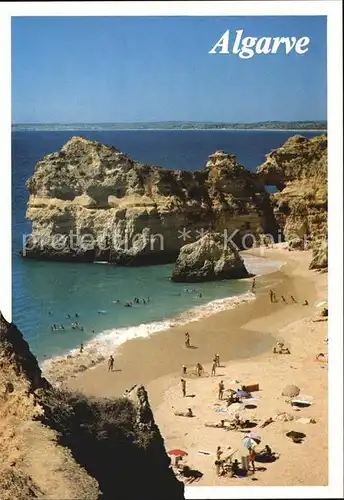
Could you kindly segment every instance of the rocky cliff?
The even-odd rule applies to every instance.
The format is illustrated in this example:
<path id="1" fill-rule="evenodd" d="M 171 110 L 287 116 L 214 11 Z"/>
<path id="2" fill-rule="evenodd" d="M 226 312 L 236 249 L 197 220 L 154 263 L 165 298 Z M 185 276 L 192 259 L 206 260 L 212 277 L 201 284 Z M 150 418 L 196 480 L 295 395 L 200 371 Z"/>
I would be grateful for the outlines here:
<path id="1" fill-rule="evenodd" d="M 177 481 L 170 467 L 170 460 L 165 451 L 163 440 L 155 423 L 149 404 L 147 394 L 143 387 L 138 388 L 136 400 L 121 398 L 116 400 L 104 399 L 88 399 L 84 396 L 57 390 L 42 377 L 37 362 L 21 334 L 13 324 L 8 324 L 0 314 L 0 499 L 5 500 L 27 500 L 33 498 L 57 500 L 89 500 L 121 498 L 131 500 L 142 498 L 181 500 L 183 496 L 183 484 Z"/>
<path id="2" fill-rule="evenodd" d="M 216 232 L 232 236 L 233 241 L 241 248 L 249 245 L 262 234 L 269 233 L 275 238 L 279 234 L 287 240 L 299 240 L 308 235 L 314 246 L 327 237 L 327 136 L 323 135 L 310 139 L 297 135 L 292 137 L 281 147 L 268 153 L 265 162 L 254 172 L 250 172 L 237 162 L 236 157 L 219 150 L 210 156 L 205 168 L 194 172 L 163 169 L 157 166 L 143 164 L 133 160 L 115 148 L 74 136 L 60 151 L 46 156 L 37 163 L 34 174 L 28 181 L 29 198 L 27 216 L 32 222 L 32 233 L 28 238 L 22 254 L 27 257 L 43 259 L 91 261 L 100 260 L 125 265 L 137 265 L 174 262 L 182 245 L 198 240 L 207 232 Z M 264 186 L 277 186 L 278 192 L 269 196 Z"/>
<path id="3" fill-rule="evenodd" d="M 139 163 L 112 147 L 74 136 L 60 151 L 46 156 L 37 163 L 34 174 L 28 181 L 29 198 L 27 216 L 32 222 L 32 235 L 28 238 L 23 254 L 28 257 L 44 259 L 93 261 L 100 260 L 127 265 L 138 265 L 173 261 L 182 245 L 197 240 L 206 230 L 235 232 L 234 241 L 240 246 L 243 234 L 252 233 L 256 235 L 266 232 L 276 233 L 276 226 L 270 199 L 259 176 L 247 170 L 237 162 L 235 156 L 219 151 L 211 155 L 205 168 L 196 172 L 163 169 L 158 167 Z"/>
<path id="4" fill-rule="evenodd" d="M 271 196 L 274 207 L 274 216 L 286 240 L 297 245 L 307 239 L 313 248 L 316 260 L 311 267 L 327 267 L 327 135 L 321 135 L 311 139 L 297 135 L 292 137 L 281 147 L 269 153 L 266 157 L 266 161 L 257 168 L 257 173 L 266 185 L 274 185 L 280 190 Z"/>
<path id="5" fill-rule="evenodd" d="M 191 282 L 210 281 L 226 279 L 237 279 L 249 277 L 249 274 L 241 257 L 237 249 L 226 240 L 221 233 L 211 233 L 205 235 L 195 242 L 183 246 L 175 263 L 172 275 L 172 280 L 180 282 Z"/>

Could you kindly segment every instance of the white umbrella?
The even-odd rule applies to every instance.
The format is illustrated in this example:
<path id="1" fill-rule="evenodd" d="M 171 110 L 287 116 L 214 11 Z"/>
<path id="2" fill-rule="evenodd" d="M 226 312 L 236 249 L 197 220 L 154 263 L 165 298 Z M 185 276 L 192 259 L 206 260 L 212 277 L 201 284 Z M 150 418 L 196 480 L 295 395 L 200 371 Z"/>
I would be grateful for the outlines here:
<path id="1" fill-rule="evenodd" d="M 245 437 L 253 439 L 257 441 L 261 441 L 261 436 L 256 433 L 252 432 L 248 432 L 250 433 L 245 434 Z"/>
<path id="2" fill-rule="evenodd" d="M 250 433 L 246 435 L 242 441 L 243 446 L 245 446 L 245 448 L 253 448 L 261 441 L 260 436 L 257 435 L 259 434 L 255 434 L 250 432 Z"/>

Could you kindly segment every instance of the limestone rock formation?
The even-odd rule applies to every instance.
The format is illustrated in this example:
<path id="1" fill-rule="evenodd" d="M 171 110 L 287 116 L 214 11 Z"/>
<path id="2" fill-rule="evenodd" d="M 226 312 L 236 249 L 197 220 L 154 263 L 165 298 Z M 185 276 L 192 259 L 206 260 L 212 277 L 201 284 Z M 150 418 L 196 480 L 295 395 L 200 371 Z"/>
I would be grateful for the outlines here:
<path id="1" fill-rule="evenodd" d="M 316 242 L 313 248 L 313 257 L 309 267 L 311 268 L 309 269 L 323 269 L 328 267 L 328 244 L 326 239 L 324 239 Z"/>
<path id="2" fill-rule="evenodd" d="M 282 233 L 287 241 L 291 241 L 291 247 L 298 242 L 297 246 L 301 247 L 300 240 L 308 243 L 302 247 L 310 245 L 315 249 L 327 242 L 327 135 L 321 135 L 310 139 L 297 135 L 287 140 L 285 144 L 267 155 L 264 163 L 257 168 L 257 174 L 262 178 L 265 185 L 275 185 L 280 191 L 271 196 L 274 207 L 274 214 Z M 326 268 L 326 258 L 323 252 L 323 263 Z"/>
<path id="3" fill-rule="evenodd" d="M 5 500 L 27 500 L 35 498 L 58 500 L 97 500 L 101 498 L 121 498 L 131 500 L 142 498 L 182 500 L 184 487 L 176 478 L 170 466 L 170 460 L 164 447 L 163 439 L 153 417 L 146 391 L 141 386 L 137 404 L 127 398 L 109 399 L 89 399 L 84 396 L 56 389 L 42 377 L 37 362 L 21 334 L 13 324 L 7 323 L 0 313 L 0 499 Z"/>
<path id="4" fill-rule="evenodd" d="M 175 263 L 172 276 L 172 281 L 189 282 L 196 282 L 216 280 L 245 278 L 249 276 L 243 260 L 239 254 L 236 248 L 219 233 L 212 233 L 205 235 L 197 241 L 183 246 Z"/>
<path id="5" fill-rule="evenodd" d="M 28 181 L 29 198 L 27 216 L 32 222 L 32 233 L 23 249 L 23 255 L 30 258 L 88 261 L 101 260 L 124 265 L 137 265 L 173 262 L 185 241 L 180 234 L 187 234 L 188 242 L 196 241 L 202 231 L 235 232 L 235 242 L 240 245 L 242 237 L 246 234 L 276 233 L 276 226 L 270 199 L 263 182 L 256 174 L 247 170 L 237 162 L 235 157 L 220 151 L 211 156 L 205 169 L 194 171 L 168 170 L 134 161 L 115 148 L 74 136 L 57 152 L 46 156 L 37 163 L 34 174 Z"/>
<path id="6" fill-rule="evenodd" d="M 233 240 L 240 249 L 267 233 L 276 238 L 279 232 L 287 240 L 311 239 L 311 243 L 327 238 L 327 138 L 324 134 L 310 139 L 295 135 L 279 148 L 267 154 L 265 162 L 254 172 L 250 172 L 237 162 L 236 157 L 219 150 L 210 156 L 205 168 L 194 172 L 163 169 L 157 166 L 143 164 L 133 160 L 115 148 L 75 136 L 65 144 L 60 151 L 46 156 L 37 163 L 34 174 L 28 181 L 29 198 L 27 216 L 32 222 L 32 232 L 23 248 L 23 255 L 32 258 L 56 260 L 96 261 L 100 260 L 123 265 L 140 265 L 173 262 L 183 244 L 196 242 L 206 231 L 234 235 Z M 279 192 L 270 196 L 264 188 L 269 185 L 277 186 Z"/>

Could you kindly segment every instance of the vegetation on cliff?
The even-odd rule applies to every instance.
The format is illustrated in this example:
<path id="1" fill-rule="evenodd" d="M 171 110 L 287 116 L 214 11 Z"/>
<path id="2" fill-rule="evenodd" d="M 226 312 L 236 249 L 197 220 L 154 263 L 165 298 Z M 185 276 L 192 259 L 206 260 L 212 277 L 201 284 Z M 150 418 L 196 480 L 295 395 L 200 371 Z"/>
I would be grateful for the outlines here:
<path id="1" fill-rule="evenodd" d="M 89 399 L 81 395 L 58 390 L 42 377 L 37 362 L 21 334 L 13 324 L 9 324 L 0 315 L 0 498 L 6 500 L 26 500 L 33 498 L 77 500 L 81 498 L 87 500 L 122 498 L 133 500 L 143 498 L 181 500 L 183 496 L 183 484 L 178 482 L 169 466 L 170 460 L 165 451 L 162 437 L 156 425 L 150 408 L 146 391 L 141 386 L 137 392 L 137 401 L 121 398 L 116 400 L 104 399 Z"/>
<path id="2" fill-rule="evenodd" d="M 147 130 L 151 129 L 180 130 L 219 129 L 251 130 L 260 129 L 264 130 L 268 129 L 283 130 L 327 130 L 327 121 L 321 120 L 319 121 L 271 121 L 248 123 L 226 122 L 202 122 L 180 121 L 156 122 L 118 123 L 75 123 L 65 124 L 61 123 L 49 124 L 12 124 L 12 131 L 39 130 L 127 130 Z"/>

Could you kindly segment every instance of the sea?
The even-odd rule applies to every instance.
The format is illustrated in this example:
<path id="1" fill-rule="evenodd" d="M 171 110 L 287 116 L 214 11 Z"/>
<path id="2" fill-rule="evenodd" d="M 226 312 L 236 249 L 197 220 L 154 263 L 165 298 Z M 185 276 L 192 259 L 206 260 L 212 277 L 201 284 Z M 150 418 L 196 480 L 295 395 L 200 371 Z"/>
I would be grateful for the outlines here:
<path id="1" fill-rule="evenodd" d="M 300 134 L 309 138 L 319 135 L 323 131 L 227 130 L 36 130 L 25 131 L 17 130 L 12 133 L 12 216 L 13 320 L 22 332 L 39 361 L 66 354 L 82 343 L 95 343 L 109 350 L 134 337 L 152 335 L 174 324 L 195 320 L 253 298 L 248 280 L 233 280 L 193 285 L 174 283 L 170 280 L 173 265 L 162 265 L 130 268 L 118 267 L 102 263 L 67 263 L 36 261 L 22 258 L 19 253 L 26 234 L 31 233 L 31 224 L 25 217 L 28 195 L 25 183 L 33 173 L 37 161 L 47 154 L 57 151 L 73 136 L 80 136 L 114 146 L 135 160 L 171 169 L 196 170 L 204 167 L 210 154 L 220 149 L 237 156 L 238 161 L 251 171 L 263 162 L 266 154 L 282 145 L 291 135 Z M 249 270 L 255 274 L 269 273 L 280 267 L 283 262 L 247 257 L 246 264 Z M 139 297 L 140 302 L 129 309 L 122 304 Z M 73 322 L 78 322 L 82 329 L 71 328 Z M 52 330 L 52 324 L 58 325 L 60 329 Z"/>

